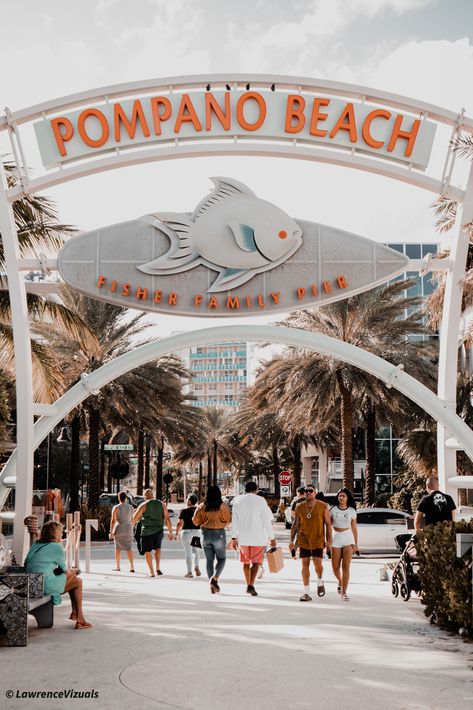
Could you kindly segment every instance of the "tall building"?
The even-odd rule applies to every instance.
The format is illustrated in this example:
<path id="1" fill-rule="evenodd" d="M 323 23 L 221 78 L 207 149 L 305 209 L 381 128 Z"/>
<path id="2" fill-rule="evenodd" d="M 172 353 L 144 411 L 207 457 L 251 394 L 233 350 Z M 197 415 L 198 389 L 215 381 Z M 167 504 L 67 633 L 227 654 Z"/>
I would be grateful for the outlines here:
<path id="1" fill-rule="evenodd" d="M 254 363 L 255 346 L 251 343 L 241 342 L 221 343 L 191 348 L 182 354 L 185 365 L 192 373 L 192 383 L 188 392 L 196 397 L 193 405 L 199 407 L 219 406 L 230 408 L 234 410 L 238 409 L 241 395 L 249 385 Z"/>

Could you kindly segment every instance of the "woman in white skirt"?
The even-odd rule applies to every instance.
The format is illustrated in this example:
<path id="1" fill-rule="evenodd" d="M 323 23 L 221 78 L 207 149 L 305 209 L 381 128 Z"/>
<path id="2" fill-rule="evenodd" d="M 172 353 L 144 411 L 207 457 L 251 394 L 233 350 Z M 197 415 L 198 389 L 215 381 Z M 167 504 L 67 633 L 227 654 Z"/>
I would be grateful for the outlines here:
<path id="1" fill-rule="evenodd" d="M 351 560 L 354 552 L 358 550 L 357 526 L 356 521 L 356 503 L 351 492 L 345 488 L 341 488 L 337 494 L 337 504 L 330 509 L 330 513 L 333 527 L 333 537 L 331 561 L 334 574 L 338 582 L 337 592 L 340 594 L 343 601 L 348 601 L 347 589 L 349 580 Z"/>

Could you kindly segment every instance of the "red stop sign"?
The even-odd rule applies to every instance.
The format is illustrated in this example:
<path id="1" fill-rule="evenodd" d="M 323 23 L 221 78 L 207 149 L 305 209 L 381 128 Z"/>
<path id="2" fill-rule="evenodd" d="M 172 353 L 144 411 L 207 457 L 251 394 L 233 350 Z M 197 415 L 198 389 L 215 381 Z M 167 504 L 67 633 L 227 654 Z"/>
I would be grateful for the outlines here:
<path id="1" fill-rule="evenodd" d="M 283 485 L 288 485 L 291 483 L 292 479 L 292 474 L 288 471 L 281 471 L 278 476 L 280 484 Z"/>

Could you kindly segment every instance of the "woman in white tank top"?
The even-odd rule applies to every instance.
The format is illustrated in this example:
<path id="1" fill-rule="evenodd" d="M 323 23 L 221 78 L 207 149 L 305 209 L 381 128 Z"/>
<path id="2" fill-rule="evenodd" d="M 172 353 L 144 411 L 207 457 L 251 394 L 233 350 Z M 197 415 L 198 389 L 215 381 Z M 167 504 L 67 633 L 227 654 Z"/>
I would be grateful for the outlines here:
<path id="1" fill-rule="evenodd" d="M 354 552 L 358 550 L 356 516 L 356 504 L 352 494 L 347 488 L 341 488 L 337 494 L 337 504 L 332 507 L 330 511 L 333 529 L 332 558 L 332 566 L 334 574 L 338 581 L 337 591 L 341 595 L 341 600 L 348 601 L 347 589 L 349 580 L 351 560 Z"/>

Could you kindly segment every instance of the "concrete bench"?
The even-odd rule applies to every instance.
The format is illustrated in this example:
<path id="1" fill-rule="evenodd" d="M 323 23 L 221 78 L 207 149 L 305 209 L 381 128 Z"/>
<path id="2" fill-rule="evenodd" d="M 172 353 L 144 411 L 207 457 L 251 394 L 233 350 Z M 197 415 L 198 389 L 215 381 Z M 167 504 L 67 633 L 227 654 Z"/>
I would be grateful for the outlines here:
<path id="1" fill-rule="evenodd" d="M 53 626 L 53 605 L 52 596 L 43 594 L 43 575 L 39 573 L 28 573 L 20 568 L 13 568 L 0 572 L 0 632 L 6 636 L 7 646 L 26 646 L 28 637 L 28 613 L 34 616 L 39 628 L 49 628 Z"/>

